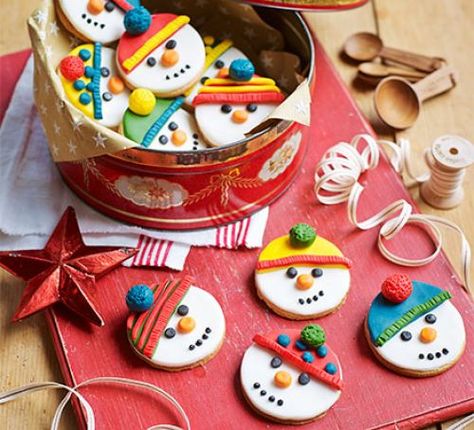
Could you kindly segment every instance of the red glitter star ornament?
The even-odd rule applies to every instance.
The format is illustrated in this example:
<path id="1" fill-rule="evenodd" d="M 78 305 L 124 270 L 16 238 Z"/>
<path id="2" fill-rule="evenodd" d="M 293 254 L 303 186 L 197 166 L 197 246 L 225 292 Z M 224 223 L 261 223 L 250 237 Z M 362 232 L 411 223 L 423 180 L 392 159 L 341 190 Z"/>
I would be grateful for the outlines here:
<path id="1" fill-rule="evenodd" d="M 61 302 L 74 312 L 92 323 L 101 326 L 105 324 L 98 310 L 95 295 L 96 289 L 95 280 L 112 270 L 136 253 L 136 249 L 113 247 L 90 247 L 85 245 L 82 239 L 74 209 L 69 206 L 61 218 L 43 250 L 4 251 L 0 253 L 0 266 L 14 275 L 24 279 L 27 283 L 17 310 L 13 317 L 13 321 L 21 320 L 56 303 Z"/>

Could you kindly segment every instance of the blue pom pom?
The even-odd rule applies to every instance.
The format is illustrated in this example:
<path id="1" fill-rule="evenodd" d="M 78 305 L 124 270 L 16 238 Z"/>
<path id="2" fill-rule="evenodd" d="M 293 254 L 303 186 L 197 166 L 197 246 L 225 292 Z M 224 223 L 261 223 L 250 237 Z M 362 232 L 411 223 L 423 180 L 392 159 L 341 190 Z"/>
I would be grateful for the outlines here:
<path id="1" fill-rule="evenodd" d="M 309 351 L 305 351 L 301 356 L 303 360 L 304 361 L 308 363 L 312 363 L 314 360 L 314 356 Z"/>
<path id="2" fill-rule="evenodd" d="M 327 355 L 328 351 L 326 346 L 322 345 L 316 349 L 316 351 L 317 355 L 322 358 L 323 358 Z"/>
<path id="3" fill-rule="evenodd" d="M 95 86 L 93 82 L 90 82 L 86 85 L 86 89 L 91 92 L 93 92 Z"/>
<path id="4" fill-rule="evenodd" d="M 331 363 L 327 363 L 324 369 L 326 372 L 332 375 L 333 375 L 337 373 L 337 368 L 335 364 Z"/>
<path id="5" fill-rule="evenodd" d="M 300 339 L 297 339 L 295 343 L 296 348 L 303 351 L 308 349 L 307 345 Z"/>
<path id="6" fill-rule="evenodd" d="M 124 19 L 124 25 L 128 33 L 132 35 L 140 35 L 146 32 L 149 28 L 151 24 L 151 16 L 147 9 L 142 6 L 131 10 L 126 13 Z"/>
<path id="7" fill-rule="evenodd" d="M 244 59 L 236 59 L 230 64 L 229 73 L 230 78 L 236 81 L 247 81 L 251 80 L 255 72 L 255 68 L 251 61 Z"/>
<path id="8" fill-rule="evenodd" d="M 84 105 L 88 105 L 91 101 L 92 100 L 90 94 L 86 93 L 82 93 L 79 98 L 79 102 Z"/>
<path id="9" fill-rule="evenodd" d="M 84 73 L 87 78 L 92 78 L 94 76 L 95 72 L 95 71 L 92 66 L 87 66 L 85 67 L 85 71 Z"/>
<path id="10" fill-rule="evenodd" d="M 285 334 L 279 334 L 277 338 L 277 343 L 282 346 L 285 347 L 286 347 L 290 344 L 291 340 L 289 336 Z"/>
<path id="11" fill-rule="evenodd" d="M 84 89 L 86 85 L 82 80 L 76 80 L 73 84 L 74 89 L 80 91 Z"/>
<path id="12" fill-rule="evenodd" d="M 132 287 L 128 292 L 126 296 L 126 303 L 129 309 L 133 312 L 143 312 L 151 308 L 153 304 L 154 300 L 153 292 L 147 285 L 139 284 Z"/>
<path id="13" fill-rule="evenodd" d="M 89 60 L 91 56 L 91 52 L 87 49 L 81 49 L 79 52 L 79 57 L 84 61 L 85 61 Z"/>

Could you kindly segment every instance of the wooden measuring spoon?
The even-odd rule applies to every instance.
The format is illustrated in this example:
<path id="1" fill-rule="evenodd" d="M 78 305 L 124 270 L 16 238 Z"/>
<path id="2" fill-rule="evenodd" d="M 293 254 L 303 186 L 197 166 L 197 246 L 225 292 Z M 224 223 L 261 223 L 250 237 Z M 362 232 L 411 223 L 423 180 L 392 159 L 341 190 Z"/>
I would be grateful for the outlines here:
<path id="1" fill-rule="evenodd" d="M 398 49 L 385 47 L 382 41 L 377 35 L 366 32 L 354 34 L 347 39 L 344 45 L 344 51 L 347 56 L 356 61 L 370 61 L 378 57 L 415 68 L 426 72 L 431 72 L 443 66 L 445 62 L 442 58 L 429 57 L 404 51 Z"/>
<path id="2" fill-rule="evenodd" d="M 374 99 L 376 112 L 384 123 L 396 129 L 404 129 L 413 125 L 418 117 L 421 107 L 422 102 L 427 99 L 433 97 L 451 89 L 457 83 L 457 72 L 450 66 L 446 66 L 428 75 L 413 85 L 405 79 L 398 77 L 389 77 L 382 80 L 376 88 Z"/>
<path id="3" fill-rule="evenodd" d="M 382 77 L 370 76 L 360 72 L 357 74 L 357 78 L 361 81 L 375 87 L 385 78 Z M 407 77 L 403 77 L 410 82 L 416 82 L 420 80 L 420 78 Z"/>
<path id="4" fill-rule="evenodd" d="M 373 62 L 365 62 L 360 64 L 358 68 L 359 72 L 372 77 L 382 78 L 387 76 L 394 75 L 411 78 L 416 78 L 420 79 L 426 76 L 426 74 L 418 71 L 395 67 Z"/>

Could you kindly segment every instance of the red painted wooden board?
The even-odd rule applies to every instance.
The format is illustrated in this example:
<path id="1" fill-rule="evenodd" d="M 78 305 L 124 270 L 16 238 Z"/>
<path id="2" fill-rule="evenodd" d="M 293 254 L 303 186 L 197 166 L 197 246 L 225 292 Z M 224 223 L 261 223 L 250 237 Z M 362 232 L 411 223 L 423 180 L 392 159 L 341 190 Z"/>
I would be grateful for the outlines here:
<path id="1" fill-rule="evenodd" d="M 345 386 L 341 399 L 323 419 L 302 428 L 340 429 L 413 429 L 474 410 L 474 357 L 472 353 L 474 317 L 472 303 L 460 286 L 447 259 L 442 255 L 433 263 L 422 268 L 400 268 L 384 260 L 376 249 L 376 231 L 362 232 L 355 230 L 347 220 L 345 206 L 325 207 L 315 202 L 312 188 L 314 166 L 325 149 L 342 139 L 350 139 L 354 134 L 371 131 L 319 45 L 317 55 L 317 91 L 313 106 L 313 121 L 310 132 L 311 145 L 301 174 L 285 195 L 271 207 L 265 242 L 286 232 L 296 222 L 304 221 L 315 225 L 319 233 L 335 242 L 353 262 L 351 292 L 341 310 L 318 321 L 326 329 L 329 342 L 342 362 Z M 248 407 L 241 394 L 238 375 L 241 358 L 255 333 L 286 327 L 292 328 L 301 327 L 302 323 L 288 321 L 273 314 L 256 296 L 253 283 L 253 271 L 258 251 L 233 251 L 209 249 L 193 249 L 187 263 L 185 272 L 194 275 L 199 285 L 213 293 L 223 307 L 227 322 L 226 341 L 220 353 L 204 367 L 179 373 L 168 373 L 153 369 L 136 357 L 129 347 L 125 330 L 127 311 L 123 297 L 130 286 L 138 282 L 152 283 L 168 276 L 181 276 L 171 272 L 133 269 L 121 269 L 99 282 L 99 300 L 107 325 L 101 329 L 83 324 L 60 308 L 49 316 L 57 352 L 66 381 L 71 384 L 98 376 L 122 376 L 151 382 L 165 388 L 178 399 L 189 415 L 193 429 L 234 429 L 283 428 L 260 418 Z M 417 380 L 399 376 L 383 368 L 373 357 L 363 336 L 363 321 L 370 303 L 383 279 L 394 271 L 407 273 L 413 278 L 440 285 L 454 293 L 453 301 L 463 315 L 468 335 L 467 351 L 456 366 L 441 376 Z M 96 412 L 98 430 L 137 429 L 164 422 L 177 422 L 174 412 L 152 396 L 131 390 L 93 387 L 83 390 Z M 362 178 L 367 187 L 363 195 L 361 216 L 370 215 L 395 199 L 410 197 L 397 175 L 384 160 L 378 168 Z M 403 254 L 415 251 L 419 255 L 429 252 L 432 245 L 420 231 L 411 228 L 390 247 Z M 20 55 L 9 60 L 18 64 L 14 73 L 2 77 L 5 89 L 16 80 L 23 60 Z M 79 410 L 79 420 L 83 427 L 83 417 Z"/>

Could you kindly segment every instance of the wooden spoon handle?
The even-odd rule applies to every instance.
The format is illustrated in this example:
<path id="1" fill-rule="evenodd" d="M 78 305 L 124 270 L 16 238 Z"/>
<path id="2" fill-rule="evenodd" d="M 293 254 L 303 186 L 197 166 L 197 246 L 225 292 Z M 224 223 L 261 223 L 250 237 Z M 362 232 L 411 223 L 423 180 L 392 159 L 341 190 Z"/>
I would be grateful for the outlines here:
<path id="1" fill-rule="evenodd" d="M 442 93 L 450 89 L 457 84 L 457 72 L 452 66 L 446 66 L 430 74 L 416 83 L 412 87 L 419 97 L 420 101 L 423 101 Z"/>
<path id="2" fill-rule="evenodd" d="M 401 64 L 409 66 L 419 70 L 427 72 L 431 72 L 443 66 L 444 60 L 440 58 L 428 57 L 423 55 L 417 54 L 412 53 L 393 48 L 383 47 L 379 54 L 382 58 Z"/>
<path id="3" fill-rule="evenodd" d="M 407 78 L 416 78 L 420 79 L 425 77 L 426 73 L 419 72 L 417 71 L 388 66 L 387 65 L 388 70 L 391 75 L 395 75 L 400 76 Z"/>

